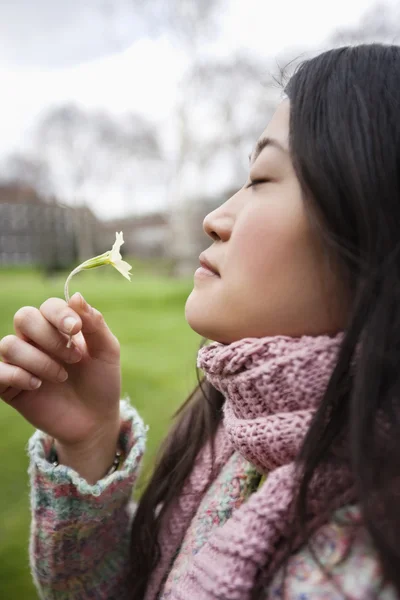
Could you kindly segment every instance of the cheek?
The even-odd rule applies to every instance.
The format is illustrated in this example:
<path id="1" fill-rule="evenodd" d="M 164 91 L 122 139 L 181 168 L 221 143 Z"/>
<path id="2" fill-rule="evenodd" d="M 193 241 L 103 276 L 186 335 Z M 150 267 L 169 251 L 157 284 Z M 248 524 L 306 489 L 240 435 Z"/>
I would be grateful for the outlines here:
<path id="1" fill-rule="evenodd" d="M 234 232 L 230 241 L 231 245 L 228 255 L 229 269 L 232 279 L 243 279 L 256 288 L 270 285 L 278 274 L 282 275 L 294 270 L 294 265 L 303 251 L 308 239 L 308 232 L 303 213 L 297 209 L 293 202 L 290 207 L 286 199 L 287 207 L 283 208 L 277 203 L 270 203 L 258 210 L 245 215 Z"/>
<path id="2" fill-rule="evenodd" d="M 321 305 L 321 271 L 319 267 L 318 250 L 313 240 L 305 215 L 292 204 L 290 211 L 274 210 L 270 207 L 255 218 L 251 214 L 236 231 L 231 240 L 231 251 L 228 255 L 229 267 L 225 281 L 224 294 L 229 303 L 236 318 L 246 324 L 247 335 L 261 336 L 282 334 L 291 335 L 301 334 L 309 329 L 310 323 L 317 316 L 315 322 L 321 321 L 317 314 Z"/>

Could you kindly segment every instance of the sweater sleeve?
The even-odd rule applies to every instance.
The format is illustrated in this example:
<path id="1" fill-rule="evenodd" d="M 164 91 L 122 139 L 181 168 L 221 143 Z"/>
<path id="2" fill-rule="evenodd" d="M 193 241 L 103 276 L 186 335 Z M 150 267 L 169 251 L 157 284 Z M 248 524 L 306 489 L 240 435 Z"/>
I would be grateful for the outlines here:
<path id="1" fill-rule="evenodd" d="M 132 491 L 137 478 L 145 446 L 146 428 L 138 414 L 125 399 L 120 403 L 122 422 L 120 441 L 125 458 L 121 467 L 115 472 L 92 485 L 88 483 L 72 469 L 63 465 L 55 467 L 48 460 L 51 440 L 42 432 L 37 430 L 30 439 L 28 446 L 30 461 L 29 472 L 31 484 L 31 508 L 30 561 L 32 576 L 41 600 L 84 600 L 95 598 L 99 600 L 124 599 L 129 597 L 128 583 L 130 526 L 134 509 Z"/>
<path id="2" fill-rule="evenodd" d="M 363 526 L 360 508 L 356 505 L 348 505 L 335 512 L 331 521 L 317 530 L 310 540 L 309 545 L 304 546 L 288 559 L 286 575 L 282 567 L 273 579 L 266 593 L 266 600 L 342 600 L 346 597 L 355 600 L 375 599 L 386 600 L 398 600 L 399 598 L 392 585 L 385 582 L 377 553 L 367 529 Z"/>

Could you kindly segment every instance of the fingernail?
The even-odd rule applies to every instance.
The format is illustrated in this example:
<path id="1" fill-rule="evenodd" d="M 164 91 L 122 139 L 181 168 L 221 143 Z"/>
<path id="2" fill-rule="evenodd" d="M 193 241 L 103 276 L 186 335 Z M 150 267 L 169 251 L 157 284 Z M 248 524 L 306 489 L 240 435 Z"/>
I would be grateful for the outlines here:
<path id="1" fill-rule="evenodd" d="M 83 308 L 87 306 L 87 303 L 83 297 L 81 293 L 77 292 L 76 295 L 79 300 L 81 305 Z"/>
<path id="2" fill-rule="evenodd" d="M 80 302 L 80 305 L 83 310 L 88 314 L 91 314 L 93 309 L 92 308 L 91 306 L 78 291 L 76 294 Z"/>
<path id="3" fill-rule="evenodd" d="M 74 346 L 71 349 L 70 360 L 77 362 L 81 359 L 82 355 L 82 353 L 80 349 L 78 347 Z"/>
<path id="4" fill-rule="evenodd" d="M 30 384 L 33 389 L 37 389 L 41 386 L 42 382 L 41 380 L 36 377 L 31 377 Z"/>
<path id="5" fill-rule="evenodd" d="M 75 318 L 71 317 L 66 317 L 63 322 L 63 325 L 64 329 L 67 333 L 71 333 L 73 329 L 77 323 L 77 321 Z"/>
<path id="6" fill-rule="evenodd" d="M 66 381 L 68 377 L 68 373 L 63 369 L 61 369 L 57 376 L 57 380 L 62 383 Z"/>

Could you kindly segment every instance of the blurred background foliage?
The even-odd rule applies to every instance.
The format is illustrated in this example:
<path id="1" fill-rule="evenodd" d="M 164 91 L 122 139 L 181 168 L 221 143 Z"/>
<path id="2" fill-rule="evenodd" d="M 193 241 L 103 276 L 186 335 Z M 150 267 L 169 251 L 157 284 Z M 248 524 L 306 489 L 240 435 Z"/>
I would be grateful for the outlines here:
<path id="1" fill-rule="evenodd" d="M 195 365 L 200 339 L 184 321 L 184 304 L 192 286 L 192 274 L 201 251 L 210 245 L 201 227 L 203 217 L 237 191 L 247 179 L 247 157 L 281 97 L 281 85 L 300 61 L 328 47 L 367 41 L 397 42 L 399 38 L 400 9 L 397 1 L 327 4 L 294 1 L 274 6 L 261 0 L 94 0 L 57 3 L 47 0 L 18 0 L 0 4 L 2 107 L 0 117 L 0 337 L 11 332 L 13 315 L 21 305 L 39 306 L 48 296 L 61 296 L 68 268 L 111 247 L 116 231 L 124 232 L 123 254 L 134 265 L 131 285 L 109 269 L 79 275 L 72 283 L 71 290 L 79 289 L 103 314 L 122 345 L 123 393 L 129 395 L 151 429 L 142 482 L 150 471 L 157 446 L 167 430 L 171 416 L 196 384 Z M 33 429 L 9 406 L 0 402 L 0 448 L 2 464 L 2 492 L 0 499 L 0 599 L 27 600 L 36 598 L 28 565 L 29 505 L 26 446 Z M 342 4 L 342 13 L 325 28 L 323 16 Z M 273 51 L 269 40 L 276 29 L 278 42 Z M 14 122 L 14 136 L 7 124 Z M 75 80 L 76 90 L 68 87 Z"/>

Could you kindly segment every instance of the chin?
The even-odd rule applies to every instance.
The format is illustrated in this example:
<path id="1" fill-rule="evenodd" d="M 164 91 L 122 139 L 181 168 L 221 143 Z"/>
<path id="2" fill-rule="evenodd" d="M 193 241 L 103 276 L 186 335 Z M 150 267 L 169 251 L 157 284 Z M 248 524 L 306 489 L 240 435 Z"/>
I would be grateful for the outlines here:
<path id="1" fill-rule="evenodd" d="M 219 341 L 220 336 L 216 328 L 212 326 L 211 320 L 205 309 L 198 306 L 193 297 L 193 291 L 188 298 L 185 307 L 185 318 L 190 328 L 202 337 L 212 341 Z"/>
<path id="2" fill-rule="evenodd" d="M 209 339 L 214 339 L 210 337 L 210 329 L 209 325 L 205 321 L 204 316 L 200 315 L 197 311 L 191 309 L 190 307 L 186 306 L 185 311 L 185 318 L 190 328 L 202 337 Z"/>

